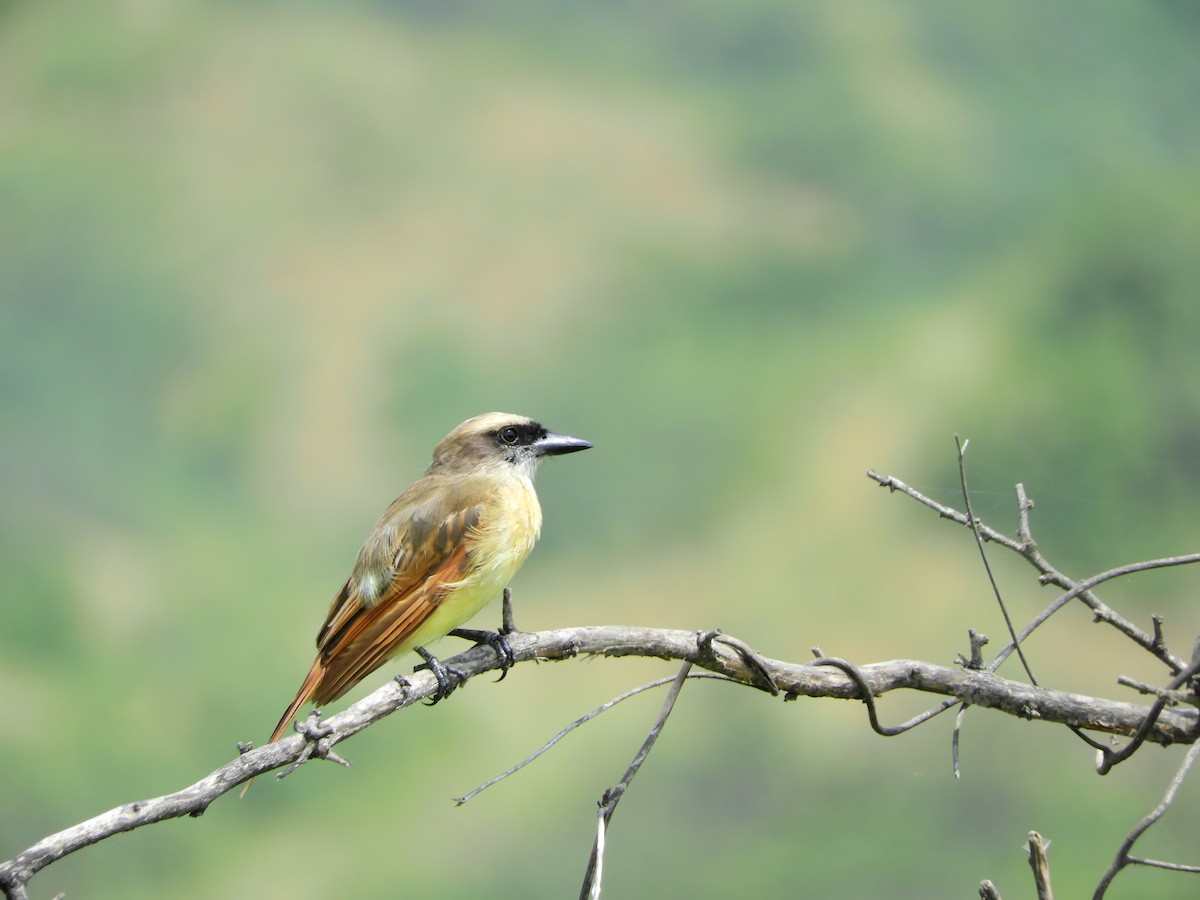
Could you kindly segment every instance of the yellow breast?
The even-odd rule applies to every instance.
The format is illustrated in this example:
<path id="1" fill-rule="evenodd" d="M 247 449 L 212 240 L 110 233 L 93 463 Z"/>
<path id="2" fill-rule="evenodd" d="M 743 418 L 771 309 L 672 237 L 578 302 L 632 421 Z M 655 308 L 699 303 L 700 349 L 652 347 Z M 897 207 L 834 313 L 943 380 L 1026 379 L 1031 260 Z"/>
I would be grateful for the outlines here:
<path id="1" fill-rule="evenodd" d="M 527 558 L 540 534 L 542 514 L 531 480 L 515 475 L 498 482 L 496 494 L 488 502 L 486 519 L 473 537 L 470 552 L 472 571 L 468 576 L 450 587 L 439 606 L 404 644 L 404 649 L 423 645 L 462 625 L 493 600 L 497 599 Z"/>
<path id="2" fill-rule="evenodd" d="M 531 480 L 521 475 L 516 474 L 497 482 L 496 492 L 488 506 L 487 518 L 477 534 L 471 554 L 474 571 L 466 581 L 492 585 L 501 590 L 516 573 L 532 550 L 540 534 L 542 514 Z"/>

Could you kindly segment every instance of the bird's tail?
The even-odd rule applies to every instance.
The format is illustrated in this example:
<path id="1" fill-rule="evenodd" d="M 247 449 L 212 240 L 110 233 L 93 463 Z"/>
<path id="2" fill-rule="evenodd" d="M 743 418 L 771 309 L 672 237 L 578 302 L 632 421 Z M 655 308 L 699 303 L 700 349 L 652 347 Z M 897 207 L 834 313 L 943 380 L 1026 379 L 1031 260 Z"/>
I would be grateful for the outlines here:
<path id="1" fill-rule="evenodd" d="M 302 707 L 314 694 L 321 682 L 325 673 L 325 667 L 319 658 L 317 658 L 297 693 L 280 719 L 267 743 L 273 743 L 280 737 Z M 239 797 L 244 797 L 253 781 L 252 777 L 242 788 Z"/>

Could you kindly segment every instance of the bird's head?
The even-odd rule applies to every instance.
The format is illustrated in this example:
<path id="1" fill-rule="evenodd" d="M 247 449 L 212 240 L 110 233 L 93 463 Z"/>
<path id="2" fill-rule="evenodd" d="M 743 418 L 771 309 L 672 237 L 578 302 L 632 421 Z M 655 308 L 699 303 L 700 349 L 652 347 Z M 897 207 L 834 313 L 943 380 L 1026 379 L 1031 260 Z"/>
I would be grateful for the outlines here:
<path id="1" fill-rule="evenodd" d="M 430 471 L 449 470 L 471 471 L 512 465 L 531 478 L 540 460 L 546 456 L 567 454 L 593 447 L 588 441 L 550 431 L 537 421 L 524 416 L 492 411 L 467 420 L 451 431 L 436 447 Z"/>

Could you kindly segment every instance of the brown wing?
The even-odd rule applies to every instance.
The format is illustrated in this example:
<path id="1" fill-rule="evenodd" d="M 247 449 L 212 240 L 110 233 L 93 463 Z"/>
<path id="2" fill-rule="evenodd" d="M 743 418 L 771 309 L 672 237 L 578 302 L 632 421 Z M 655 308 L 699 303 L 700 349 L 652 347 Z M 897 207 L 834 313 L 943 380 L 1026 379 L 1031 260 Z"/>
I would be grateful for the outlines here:
<path id="1" fill-rule="evenodd" d="M 464 498 L 481 496 L 469 483 L 458 483 L 456 491 L 428 478 L 418 482 L 393 503 L 374 528 L 360 552 L 354 573 L 335 597 L 317 639 L 318 655 L 295 697 L 279 721 L 269 741 L 275 741 L 308 700 L 319 706 L 338 698 L 391 657 L 436 608 L 444 596 L 446 587 L 467 578 L 473 568 L 469 552 L 472 534 L 479 528 L 484 504 L 467 502 Z M 380 588 L 370 597 L 364 597 L 361 588 L 367 575 Z"/>
<path id="2" fill-rule="evenodd" d="M 470 536 L 478 528 L 483 505 L 478 504 L 458 509 L 445 516 L 430 516 L 425 508 L 401 523 L 396 533 L 396 550 L 391 564 L 383 574 L 387 581 L 371 605 L 355 589 L 355 577 L 350 578 L 336 599 L 318 636 L 318 661 L 324 671 L 320 682 L 311 693 L 311 700 L 319 706 L 338 698 L 395 654 L 420 625 L 434 612 L 449 587 L 471 574 Z"/>

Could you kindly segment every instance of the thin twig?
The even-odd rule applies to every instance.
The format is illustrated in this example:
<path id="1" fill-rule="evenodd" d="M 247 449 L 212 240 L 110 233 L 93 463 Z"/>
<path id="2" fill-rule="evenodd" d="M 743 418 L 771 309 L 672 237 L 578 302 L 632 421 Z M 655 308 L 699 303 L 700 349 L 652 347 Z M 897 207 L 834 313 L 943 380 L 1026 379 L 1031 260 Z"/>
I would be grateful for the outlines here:
<path id="1" fill-rule="evenodd" d="M 657 719 L 619 783 L 605 792 L 600 802 L 596 839 L 589 860 L 580 896 L 594 900 L 600 896 L 602 867 L 607 828 L 619 802 L 651 751 L 661 733 L 692 667 L 689 661 L 681 666 Z"/>
<path id="2" fill-rule="evenodd" d="M 1103 774 L 1137 750 L 1146 736 L 1155 729 L 1167 705 L 1173 705 L 1175 689 L 1189 684 L 1200 669 L 1200 640 L 1190 666 L 1169 651 L 1164 639 L 1161 616 L 1152 616 L 1153 634 L 1149 634 L 1115 612 L 1090 591 L 1099 584 L 1120 576 L 1154 569 L 1200 562 L 1200 553 L 1139 562 L 1107 571 L 1078 583 L 1069 579 L 1051 565 L 1039 551 L 1031 531 L 1029 514 L 1035 504 L 1028 497 L 1022 484 L 1017 485 L 1019 542 L 1015 543 L 979 522 L 973 516 L 962 466 L 965 445 L 959 444 L 960 478 L 968 511 L 967 516 L 933 501 L 896 479 L 882 477 L 873 471 L 868 472 L 869 477 L 894 492 L 898 490 L 936 511 L 942 516 L 972 528 L 982 556 L 984 539 L 991 540 L 1019 553 L 1037 569 L 1043 584 L 1053 584 L 1065 590 L 1017 636 L 1009 623 L 1011 642 L 988 667 L 993 672 L 1015 649 L 1028 669 L 1021 645 L 1033 631 L 1076 596 L 1093 611 L 1095 622 L 1106 622 L 1168 666 L 1174 676 L 1166 688 L 1153 691 L 1156 698 L 1129 742 L 1121 750 L 1114 751 L 1081 732 L 1078 725 L 1072 725 L 1073 732 L 1099 751 L 1098 771 Z M 1101 898 L 1117 872 L 1130 863 L 1157 865 L 1157 861 L 1148 861 L 1129 856 L 1129 849 L 1141 834 L 1164 814 L 1200 750 L 1200 744 L 1193 743 L 1162 803 L 1130 833 L 1097 889 L 1095 897 Z M 1165 862 L 1161 867 L 1177 871 L 1200 872 L 1200 868 Z M 994 887 L 986 882 L 980 894 L 986 896 L 994 893 Z M 1031 859 L 1036 874 L 1038 861 Z M 1184 739 L 1195 742 L 1195 735 Z M 1043 889 L 1039 881 L 1039 897 Z"/>
<path id="3" fill-rule="evenodd" d="M 975 516 L 971 505 L 965 465 L 965 458 L 968 442 L 964 442 L 955 434 L 960 485 L 968 520 L 988 579 L 1008 632 L 1024 669 L 1032 684 L 1037 686 L 1038 682 L 1024 653 L 990 565 L 984 546 L 980 522 Z"/>
<path id="4" fill-rule="evenodd" d="M 878 719 L 873 693 L 864 675 L 859 667 L 845 660 L 838 658 L 820 656 L 812 662 L 812 666 L 827 666 L 837 668 L 848 676 L 855 684 L 859 693 L 859 698 L 863 700 L 867 708 L 869 723 L 875 732 L 886 737 L 899 735 L 925 722 L 948 709 L 958 704 L 958 700 L 949 700 L 921 713 L 905 722 L 895 726 L 883 726 Z M 785 701 L 794 700 L 796 695 L 789 693 L 783 697 Z"/>
<path id="5" fill-rule="evenodd" d="M 965 445 L 960 444 L 958 464 L 964 499 L 968 515 L 973 524 L 977 545 L 1011 639 L 1009 647 L 1015 650 L 1031 682 L 1036 685 L 1038 681 L 1033 674 L 1023 648 L 1022 639 L 1018 637 L 987 560 L 982 541 L 979 536 L 978 525 L 970 505 L 969 492 L 967 488 L 964 461 Z M 1018 484 L 1018 505 L 1019 529 L 1025 554 L 1036 553 L 1036 542 L 1033 541 L 1029 523 L 1029 513 L 1034 504 L 1025 496 L 1023 485 Z M 1104 745 L 1090 737 L 1077 727 L 1070 726 L 1070 730 L 1081 740 L 1104 756 L 1108 751 Z M 961 727 L 964 715 L 960 714 L 956 722 L 955 744 L 957 749 L 957 729 Z M 990 668 L 994 671 L 1003 660 L 998 659 Z M 955 758 L 957 774 L 957 752 Z M 959 436 L 955 435 L 956 443 Z"/>
<path id="6" fill-rule="evenodd" d="M 1070 585 L 1066 593 L 1059 596 L 1045 609 L 1032 619 L 1017 636 L 1021 643 L 1059 609 L 1077 597 L 1084 600 L 1093 611 L 1097 611 L 1097 606 L 1108 609 L 1105 605 L 1097 601 L 1089 602 L 1085 599 L 1093 588 L 1112 579 L 1153 569 L 1192 564 L 1200 562 L 1200 553 L 1184 556 L 1168 557 L 1123 565 L 1103 572 L 1077 583 L 1071 582 L 1063 576 L 1063 580 Z M 1186 661 L 1169 653 L 1164 646 L 1156 651 L 1154 638 L 1127 622 L 1130 633 L 1126 634 L 1159 658 L 1171 668 L 1173 675 L 1186 667 Z M 998 653 L 992 665 L 993 669 L 1006 659 L 1013 651 L 1011 643 Z M 1103 620 L 1112 624 L 1121 617 L 1114 613 Z"/>
<path id="7" fill-rule="evenodd" d="M 1081 589 L 1075 595 L 1094 612 L 1096 621 L 1108 623 L 1164 663 L 1173 672 L 1178 672 L 1185 663 L 1169 651 L 1163 639 L 1160 616 L 1154 622 L 1154 635 L 1149 634 L 1121 616 L 1088 589 Z M 1019 514 L 1018 536 L 1021 540 L 1021 555 L 1038 570 L 1042 584 L 1053 584 L 1069 592 L 1076 591 L 1078 585 L 1051 565 L 1039 551 L 1037 543 L 1033 540 L 1029 524 L 1029 513 L 1034 507 L 1033 501 L 1027 497 L 1023 484 L 1017 484 Z M 1152 568 L 1200 562 L 1200 553 L 1134 564 L 1137 568 L 1115 573 L 1109 577 Z M 1052 614 L 1059 606 L 1054 606 L 1046 615 Z M 1096 581 L 1092 586 L 1102 582 Z"/>
<path id="8" fill-rule="evenodd" d="M 964 513 L 940 503 L 924 495 L 904 482 L 892 476 L 883 476 L 874 470 L 868 470 L 867 476 L 893 493 L 900 492 L 935 511 L 943 518 L 949 519 L 966 527 L 973 527 L 971 521 Z M 1023 545 L 979 521 L 979 532 L 985 540 L 996 543 L 1022 555 Z"/>
<path id="9" fill-rule="evenodd" d="M 1031 683 L 1037 685 L 1037 680 L 1017 638 L 1014 627 L 988 559 L 984 546 L 980 520 L 975 516 L 971 503 L 965 465 L 965 456 L 969 441 L 962 441 L 956 433 L 954 437 L 957 450 L 957 460 L 960 484 L 968 521 L 987 577 L 1003 619 L 1017 653 Z M 959 750 L 961 732 L 970 704 L 963 704 L 956 716 L 952 732 L 952 771 L 956 779 L 961 777 Z M 972 651 L 971 664 L 977 669 L 982 656 L 982 644 L 977 645 L 972 631 L 971 636 Z"/>
<path id="10" fill-rule="evenodd" d="M 1168 690 L 1129 676 L 1119 676 L 1116 681 L 1119 685 L 1131 688 L 1142 694 L 1165 698 L 1171 707 L 1182 703 L 1195 706 L 1200 703 L 1200 699 L 1192 690 Z"/>
<path id="11" fill-rule="evenodd" d="M 1182 763 L 1172 779 L 1162 800 L 1151 812 L 1138 823 L 1121 844 L 1113 861 L 1102 877 L 1093 895 L 1093 900 L 1102 900 L 1114 877 L 1126 866 L 1137 861 L 1128 855 L 1130 850 L 1143 833 L 1157 822 L 1170 808 L 1178 791 L 1200 752 L 1200 743 L 1194 743 L 1189 749 Z M 1182 871 L 1194 871 L 1191 867 L 1178 869 Z M 1169 866 L 1159 866 L 1165 868 Z"/>
<path id="12" fill-rule="evenodd" d="M 1126 745 L 1115 751 L 1104 747 L 1097 769 L 1100 775 L 1107 774 L 1113 767 L 1129 758 L 1144 742 L 1161 713 L 1167 706 L 1169 693 L 1186 683 L 1200 671 L 1200 642 L 1198 642 L 1190 665 L 1169 682 L 1166 688 L 1166 693 L 1160 694 L 1151 706 L 1142 725 Z"/>
<path id="13" fill-rule="evenodd" d="M 977 526 L 984 540 L 996 543 L 1019 554 L 1038 570 L 1041 583 L 1056 585 L 1069 593 L 1059 598 L 1017 637 L 1023 642 L 1029 633 L 1070 599 L 1078 596 L 1093 612 L 1097 620 L 1109 624 L 1159 659 L 1175 673 L 1185 667 L 1186 662 L 1173 654 L 1150 634 L 1122 617 L 1093 594 L 1090 589 L 1114 577 L 1155 568 L 1200 563 L 1200 553 L 1164 558 L 1124 566 L 1078 584 L 1061 573 L 1042 556 L 1028 531 L 1028 513 L 1034 504 L 1026 497 L 1023 485 L 1017 484 L 1021 526 L 1018 531 L 1021 540 L 1015 541 L 980 521 Z M 974 527 L 968 516 L 929 498 L 899 479 L 868 469 L 867 476 L 893 493 L 899 492 L 934 510 L 942 517 L 967 527 Z M 1005 657 L 1013 651 L 1009 646 Z"/>
<path id="14" fill-rule="evenodd" d="M 622 702 L 646 691 L 671 683 L 675 680 L 675 676 L 660 679 L 641 685 L 613 698 L 572 722 L 561 730 L 530 755 L 502 773 L 489 779 L 461 797 L 453 798 L 457 806 L 463 805 L 482 792 L 516 773 L 543 755 L 575 729 L 597 717 Z M 713 673 L 701 672 L 687 675 L 692 679 L 712 679 L 724 681 L 733 681 L 727 677 Z"/>
<path id="15" fill-rule="evenodd" d="M 1169 862 L 1140 857 L 1128 856 L 1126 861 L 1131 865 L 1135 864 L 1153 868 L 1157 868 L 1191 874 L 1200 874 L 1200 866 L 1189 865 Z"/>
<path id="16" fill-rule="evenodd" d="M 589 867 L 581 894 L 581 898 L 585 896 L 590 900 L 599 900 L 602 882 L 604 852 L 605 854 L 608 820 L 606 813 L 606 808 L 602 802 L 597 809 L 597 830 L 593 849 L 589 862 Z"/>
<path id="17" fill-rule="evenodd" d="M 964 703 L 956 716 L 952 732 L 952 769 L 954 779 L 961 779 L 960 758 L 959 753 L 961 732 L 966 713 L 969 708 L 969 704 Z"/>

